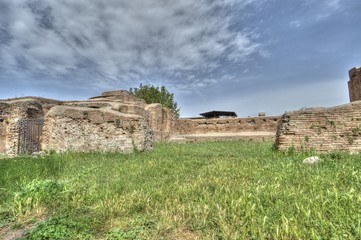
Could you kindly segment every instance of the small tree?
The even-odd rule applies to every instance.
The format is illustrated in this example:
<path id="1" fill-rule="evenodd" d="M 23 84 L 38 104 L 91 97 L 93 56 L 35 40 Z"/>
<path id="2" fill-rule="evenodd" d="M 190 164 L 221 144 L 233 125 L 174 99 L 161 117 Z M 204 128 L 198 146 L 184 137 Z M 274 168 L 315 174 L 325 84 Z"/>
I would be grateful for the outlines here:
<path id="1" fill-rule="evenodd" d="M 130 88 L 129 92 L 135 96 L 144 100 L 148 104 L 155 103 L 159 103 L 164 107 L 171 109 L 172 109 L 176 117 L 179 117 L 180 109 L 181 108 L 178 108 L 177 104 L 174 100 L 174 94 L 169 92 L 165 87 L 166 86 L 161 86 L 161 88 L 149 85 L 144 85 L 140 84 L 139 88 Z"/>

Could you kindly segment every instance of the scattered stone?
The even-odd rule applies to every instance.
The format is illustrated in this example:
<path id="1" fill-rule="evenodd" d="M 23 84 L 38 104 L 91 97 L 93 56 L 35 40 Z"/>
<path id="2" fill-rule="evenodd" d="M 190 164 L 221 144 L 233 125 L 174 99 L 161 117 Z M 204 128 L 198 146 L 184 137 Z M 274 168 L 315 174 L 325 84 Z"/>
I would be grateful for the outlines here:
<path id="1" fill-rule="evenodd" d="M 322 161 L 319 157 L 315 156 L 311 156 L 313 157 L 309 157 L 303 160 L 303 164 L 307 164 L 312 165 Z"/>

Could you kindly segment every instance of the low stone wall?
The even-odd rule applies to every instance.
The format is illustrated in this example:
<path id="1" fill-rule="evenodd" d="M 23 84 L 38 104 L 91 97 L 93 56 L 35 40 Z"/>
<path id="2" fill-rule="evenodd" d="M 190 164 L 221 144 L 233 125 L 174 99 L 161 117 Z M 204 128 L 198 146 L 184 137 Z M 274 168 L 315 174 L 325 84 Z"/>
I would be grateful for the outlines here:
<path id="1" fill-rule="evenodd" d="M 280 118 L 278 115 L 273 117 L 259 117 L 237 118 L 226 118 L 206 119 L 202 118 L 196 119 L 180 119 L 176 120 L 173 135 L 171 141 L 178 142 L 213 141 L 224 141 L 228 140 L 232 141 L 236 140 L 255 141 L 274 141 L 278 122 Z"/>
<path id="2" fill-rule="evenodd" d="M 228 133 L 243 132 L 266 131 L 276 132 L 278 120 L 281 118 L 278 116 L 273 117 L 259 117 L 237 118 L 228 118 L 206 119 L 177 119 L 175 127 L 175 133 L 182 135 L 193 134 L 216 133 L 223 133 L 230 132 Z"/>
<path id="3" fill-rule="evenodd" d="M 254 141 L 258 142 L 273 141 L 275 140 L 275 132 L 264 132 L 259 131 L 255 132 L 249 132 L 227 133 L 211 133 L 199 134 L 179 135 L 175 136 L 170 139 L 170 142 L 184 143 L 187 142 L 201 142 L 224 141 L 236 141 L 240 140 L 245 141 Z"/>
<path id="4" fill-rule="evenodd" d="M 343 150 L 351 152 L 359 152 L 361 149 L 361 101 L 357 101 L 352 103 L 330 108 L 318 108 L 287 112 L 282 116 L 277 130 L 276 141 L 275 143 L 278 149 L 282 150 L 286 150 L 290 148 L 294 148 L 297 150 L 307 149 L 314 150 L 321 152 L 328 152 L 336 150 Z"/>

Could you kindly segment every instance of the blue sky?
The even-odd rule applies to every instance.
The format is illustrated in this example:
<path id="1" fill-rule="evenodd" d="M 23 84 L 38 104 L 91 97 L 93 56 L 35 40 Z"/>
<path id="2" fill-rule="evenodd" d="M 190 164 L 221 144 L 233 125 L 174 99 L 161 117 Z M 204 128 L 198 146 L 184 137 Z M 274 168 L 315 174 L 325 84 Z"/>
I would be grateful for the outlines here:
<path id="1" fill-rule="evenodd" d="M 136 87 L 140 84 L 164 85 L 175 94 L 175 99 L 181 108 L 181 117 L 196 116 L 203 111 L 224 110 L 234 111 L 240 116 L 254 116 L 263 111 L 270 115 L 278 115 L 290 110 L 296 110 L 304 107 L 331 106 L 348 103 L 347 81 L 349 68 L 361 66 L 361 1 L 357 0 L 172 0 L 76 0 L 51 1 L 47 0 L 0 0 L 0 99 L 32 95 L 65 100 L 84 99 L 98 95 L 103 91 Z"/>

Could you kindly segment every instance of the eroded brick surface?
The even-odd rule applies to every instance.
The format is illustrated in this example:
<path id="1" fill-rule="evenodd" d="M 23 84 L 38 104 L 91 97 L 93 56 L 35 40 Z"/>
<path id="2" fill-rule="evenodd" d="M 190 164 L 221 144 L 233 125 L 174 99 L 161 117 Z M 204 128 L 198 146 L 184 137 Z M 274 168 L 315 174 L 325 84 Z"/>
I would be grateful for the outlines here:
<path id="1" fill-rule="evenodd" d="M 130 152 L 136 149 L 141 150 L 151 149 L 155 140 L 166 140 L 170 135 L 174 120 L 172 111 L 164 108 L 160 104 L 147 105 L 143 100 L 136 98 L 127 91 L 113 91 L 104 93 L 100 96 L 84 101 L 61 101 L 32 97 L 27 97 L 0 101 L 0 154 L 15 155 L 18 149 L 19 135 L 19 119 L 34 119 L 43 118 L 44 122 L 41 139 L 41 150 L 69 151 L 111 151 Z"/>
<path id="2" fill-rule="evenodd" d="M 291 148 L 295 148 L 296 150 L 307 149 L 315 150 L 321 152 L 328 152 L 336 150 L 342 150 L 350 152 L 359 152 L 361 149 L 361 100 L 348 104 L 330 108 L 318 108 L 288 112 L 283 115 L 279 123 L 276 138 L 276 145 L 279 149 L 284 150 Z"/>

